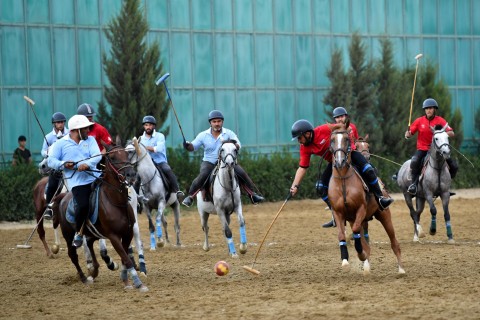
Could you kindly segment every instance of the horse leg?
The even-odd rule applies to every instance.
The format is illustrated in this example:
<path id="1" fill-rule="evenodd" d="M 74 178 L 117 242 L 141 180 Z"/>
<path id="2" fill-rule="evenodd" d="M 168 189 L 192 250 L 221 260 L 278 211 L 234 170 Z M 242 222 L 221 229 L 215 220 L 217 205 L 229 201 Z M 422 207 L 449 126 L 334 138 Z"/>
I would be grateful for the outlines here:
<path id="1" fill-rule="evenodd" d="M 138 253 L 139 259 L 139 270 L 141 274 L 146 275 L 147 275 L 146 264 L 145 264 L 143 248 L 143 244 L 141 240 L 140 232 L 138 222 L 137 210 L 135 209 L 134 208 L 135 217 L 136 221 L 133 227 L 133 229 L 135 244 Z"/>
<path id="2" fill-rule="evenodd" d="M 129 283 L 128 274 L 132 279 L 134 287 L 138 289 L 142 292 L 148 291 L 148 288 L 143 284 L 134 267 L 132 262 L 127 253 L 128 248 L 131 241 L 132 235 L 125 235 L 121 240 L 116 236 L 112 236 L 109 238 L 113 246 L 121 258 L 122 264 L 121 278 L 125 285 L 125 289 L 131 288 Z"/>
<path id="3" fill-rule="evenodd" d="M 90 269 L 89 267 L 89 272 L 90 276 L 94 279 L 98 276 L 99 270 L 99 264 L 97 260 L 93 246 L 94 240 L 92 239 L 88 241 L 85 241 L 85 236 L 84 239 L 84 245 L 86 244 L 90 252 L 92 264 L 92 268 Z"/>
<path id="4" fill-rule="evenodd" d="M 364 221 L 362 224 L 363 231 L 363 235 L 367 243 L 369 244 L 370 239 L 369 238 L 368 225 L 368 221 Z"/>
<path id="5" fill-rule="evenodd" d="M 180 217 L 180 205 L 178 201 L 175 201 L 171 206 L 172 209 L 174 214 L 174 225 L 176 236 L 176 244 L 177 246 L 181 246 L 182 245 L 180 239 L 180 221 L 179 223 Z"/>
<path id="6" fill-rule="evenodd" d="M 442 194 L 441 198 L 442 200 L 442 204 L 444 212 L 444 218 L 446 226 L 446 230 L 449 244 L 454 244 L 455 242 L 452 231 L 450 218 L 449 207 L 450 194 L 448 190 L 447 191 L 447 192 Z"/>
<path id="7" fill-rule="evenodd" d="M 424 238 L 426 235 L 420 223 L 420 218 L 425 206 L 425 198 L 417 197 L 416 200 L 416 208 L 418 208 L 414 211 L 413 218 L 415 223 L 414 228 L 415 228 L 415 232 L 413 242 L 418 242 L 420 238 Z"/>
<path id="8" fill-rule="evenodd" d="M 166 241 L 168 244 L 169 242 L 167 231 L 167 222 L 164 215 L 165 207 L 165 200 L 161 199 L 158 204 L 157 214 L 156 219 L 157 243 L 157 247 L 164 247 Z M 164 242 L 163 236 L 163 231 L 166 231 L 165 232 L 165 240 Z M 165 228 L 162 232 L 162 225 Z"/>
<path id="9" fill-rule="evenodd" d="M 151 215 L 151 211 L 150 207 L 146 202 L 144 205 L 144 209 L 146 212 L 148 220 L 149 225 L 150 239 L 150 251 L 155 251 L 156 249 L 155 229 L 155 226 L 152 219 Z"/>
<path id="10" fill-rule="evenodd" d="M 74 234 L 74 230 L 67 230 L 63 228 L 62 227 L 62 232 L 67 243 L 67 245 L 68 255 L 76 269 L 81 282 L 85 284 L 89 284 L 93 283 L 93 278 L 90 276 L 86 277 L 86 276 L 83 271 L 79 264 L 78 256 L 77 252 L 77 248 L 73 246 L 72 245 Z"/>
<path id="11" fill-rule="evenodd" d="M 118 264 L 113 261 L 113 260 L 108 254 L 106 246 L 106 240 L 104 239 L 99 239 L 100 253 L 103 260 L 106 264 L 109 270 L 118 270 Z"/>
<path id="12" fill-rule="evenodd" d="M 58 229 L 58 223 L 55 227 L 54 225 L 54 235 L 55 241 L 53 246 L 52 247 L 52 251 L 55 255 L 56 254 L 59 252 L 60 245 L 60 241 Z"/>
<path id="13" fill-rule="evenodd" d="M 209 244 L 208 235 L 209 231 L 208 220 L 210 215 L 208 212 L 204 211 L 200 212 L 200 210 L 199 209 L 200 214 L 202 229 L 204 232 L 204 239 L 203 250 L 205 251 L 209 251 Z"/>
<path id="14" fill-rule="evenodd" d="M 369 247 L 364 238 L 362 244 L 362 225 L 366 215 L 366 209 L 364 204 L 357 209 L 355 220 L 352 226 L 352 229 L 354 241 L 354 245 L 358 255 L 358 258 L 362 261 L 368 260 L 369 254 Z M 368 247 L 367 251 L 364 250 L 364 244 L 366 249 Z"/>
<path id="15" fill-rule="evenodd" d="M 232 232 L 229 226 L 230 222 L 230 218 L 229 214 L 228 217 L 225 212 L 221 211 L 222 212 L 217 212 L 218 217 L 219 216 L 222 227 L 226 240 L 228 246 L 229 254 L 232 258 L 238 258 L 238 255 L 236 251 L 235 246 L 233 239 Z"/>
<path id="16" fill-rule="evenodd" d="M 396 237 L 394 228 L 393 223 L 391 217 L 391 212 L 389 208 L 388 208 L 381 213 L 382 214 L 377 215 L 379 221 L 380 221 L 390 240 L 392 250 L 397 257 L 398 273 L 401 274 L 405 274 L 401 257 L 401 251 L 399 243 Z"/>
<path id="17" fill-rule="evenodd" d="M 37 212 L 36 216 L 37 224 L 38 222 L 37 232 L 46 252 L 46 256 L 50 258 L 53 258 L 54 256 L 45 238 L 45 231 L 43 223 L 43 212 L 39 214 Z M 41 221 L 39 220 L 42 219 Z"/>
<path id="18" fill-rule="evenodd" d="M 332 210 L 333 215 L 336 222 L 338 235 L 339 245 L 341 256 L 342 264 L 342 268 L 347 269 L 349 266 L 349 257 L 345 235 L 345 218 L 338 213 L 336 211 Z"/>
<path id="19" fill-rule="evenodd" d="M 247 239 L 246 234 L 245 221 L 243 215 L 241 206 L 238 206 L 236 210 L 239 224 L 240 242 L 240 247 L 239 252 L 244 255 L 247 251 Z"/>

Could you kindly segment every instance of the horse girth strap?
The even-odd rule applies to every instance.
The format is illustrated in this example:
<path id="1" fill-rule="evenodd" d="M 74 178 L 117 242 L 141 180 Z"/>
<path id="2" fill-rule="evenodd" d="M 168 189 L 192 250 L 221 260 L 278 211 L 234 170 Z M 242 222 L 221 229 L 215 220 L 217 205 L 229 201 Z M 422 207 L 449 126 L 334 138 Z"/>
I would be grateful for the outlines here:
<path id="1" fill-rule="evenodd" d="M 365 182 L 358 171 L 351 167 L 352 172 L 350 174 L 343 176 L 338 176 L 332 175 L 335 179 L 340 179 L 342 184 L 342 194 L 344 202 L 344 206 L 347 208 L 348 207 L 348 203 L 346 197 L 346 180 L 347 180 L 353 176 L 356 175 L 360 180 L 364 189 L 368 194 L 369 190 L 369 189 Z"/>

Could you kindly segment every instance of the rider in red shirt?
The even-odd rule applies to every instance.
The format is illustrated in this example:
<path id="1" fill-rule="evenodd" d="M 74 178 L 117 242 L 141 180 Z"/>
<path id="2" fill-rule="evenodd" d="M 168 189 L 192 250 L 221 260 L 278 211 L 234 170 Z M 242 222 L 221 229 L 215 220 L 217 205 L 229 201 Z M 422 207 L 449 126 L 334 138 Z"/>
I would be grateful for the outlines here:
<path id="1" fill-rule="evenodd" d="M 98 146 L 102 153 L 105 153 L 105 149 L 101 143 L 102 140 L 108 145 L 112 145 L 112 139 L 107 129 L 101 125 L 93 121 L 93 117 L 96 113 L 91 105 L 86 103 L 82 103 L 77 109 L 77 114 L 86 116 L 90 122 L 94 123 L 91 127 L 88 135 L 94 137 L 98 145 Z"/>
<path id="2" fill-rule="evenodd" d="M 332 171 L 332 155 L 330 151 L 330 136 L 332 131 L 340 127 L 334 124 L 326 124 L 319 126 L 314 129 L 312 124 L 306 120 L 298 120 L 293 124 L 291 132 L 292 134 L 292 140 L 297 139 L 300 144 L 300 158 L 299 165 L 294 180 L 290 189 L 292 196 L 297 192 L 301 181 L 305 175 L 310 163 L 310 158 L 312 154 L 320 156 L 329 162 L 326 168 L 316 186 L 322 198 L 330 208 L 330 202 L 328 198 L 328 186 Z M 351 152 L 352 163 L 358 168 L 364 180 L 368 183 L 376 198 L 379 205 L 382 210 L 388 207 L 393 201 L 393 199 L 384 197 L 380 187 L 378 183 L 378 179 L 372 166 L 366 160 L 361 153 L 355 151 L 354 141 L 352 141 Z M 341 107 L 334 110 L 334 117 L 344 115 L 348 116 L 345 109 Z M 328 223 L 323 226 L 328 227 L 334 226 L 334 223 Z M 355 134 L 352 129 L 351 135 Z"/>
<path id="3" fill-rule="evenodd" d="M 410 194 L 415 195 L 417 191 L 417 184 L 421 171 L 421 167 L 423 160 L 427 154 L 433 138 L 433 134 L 432 130 L 436 125 L 440 125 L 443 127 L 448 124 L 445 119 L 435 114 L 438 107 L 437 103 L 433 98 L 428 98 L 423 103 L 423 108 L 425 112 L 425 116 L 420 117 L 416 119 L 405 133 L 405 138 L 409 139 L 418 132 L 417 145 L 417 150 L 413 156 L 410 164 L 412 179 L 412 183 L 407 190 Z M 450 157 L 447 161 L 452 179 L 454 178 L 458 170 L 458 164 Z M 454 135 L 453 129 L 448 125 L 445 131 L 446 131 L 449 137 L 453 137 Z"/>

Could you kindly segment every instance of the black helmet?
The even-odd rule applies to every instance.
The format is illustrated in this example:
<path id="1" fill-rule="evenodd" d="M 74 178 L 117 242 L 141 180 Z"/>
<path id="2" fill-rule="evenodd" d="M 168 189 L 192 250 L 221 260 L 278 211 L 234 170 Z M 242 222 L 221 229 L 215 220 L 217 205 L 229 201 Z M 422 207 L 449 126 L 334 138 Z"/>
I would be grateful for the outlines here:
<path id="1" fill-rule="evenodd" d="M 57 112 L 52 115 L 52 123 L 61 122 L 66 122 L 66 118 L 64 114 L 60 112 Z"/>
<path id="2" fill-rule="evenodd" d="M 435 107 L 433 108 L 438 109 L 438 105 L 436 101 L 432 98 L 430 98 L 426 99 L 423 103 L 423 105 L 422 109 L 428 108 L 431 107 Z"/>
<path id="3" fill-rule="evenodd" d="M 313 131 L 313 126 L 309 121 L 305 120 L 301 119 L 303 120 L 297 120 L 292 126 L 291 132 L 292 136 L 292 140 L 294 140 L 306 132 L 311 131 Z"/>
<path id="4" fill-rule="evenodd" d="M 209 114 L 208 119 L 209 122 L 214 119 L 220 119 L 224 120 L 224 116 L 223 115 L 220 111 L 216 110 L 212 110 Z"/>
<path id="5" fill-rule="evenodd" d="M 77 114 L 79 115 L 83 115 L 89 117 L 93 116 L 96 114 L 93 108 L 90 104 L 84 103 L 77 108 Z"/>
<path id="6" fill-rule="evenodd" d="M 149 123 L 156 125 L 156 120 L 153 116 L 149 115 L 148 115 L 144 117 L 142 121 L 142 124 Z"/>
<path id="7" fill-rule="evenodd" d="M 348 117 L 348 114 L 345 108 L 343 107 L 338 107 L 333 110 L 333 118 L 340 117 L 338 116 L 347 115 Z"/>

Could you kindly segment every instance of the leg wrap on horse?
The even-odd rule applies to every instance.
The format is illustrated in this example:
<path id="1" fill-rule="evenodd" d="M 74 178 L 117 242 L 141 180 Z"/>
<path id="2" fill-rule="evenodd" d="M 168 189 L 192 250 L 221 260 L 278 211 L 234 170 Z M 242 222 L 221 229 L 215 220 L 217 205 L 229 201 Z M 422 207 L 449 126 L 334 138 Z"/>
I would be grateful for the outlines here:
<path id="1" fill-rule="evenodd" d="M 359 233 L 354 233 L 353 235 L 354 241 L 354 245 L 356 250 L 359 254 L 363 252 L 363 248 L 361 242 L 361 234 Z"/>
<path id="2" fill-rule="evenodd" d="M 347 246 L 347 242 L 344 240 L 340 241 L 339 243 L 341 255 L 341 259 L 344 260 L 348 260 L 349 258 Z"/>
<path id="3" fill-rule="evenodd" d="M 448 165 L 451 177 L 451 179 L 454 179 L 457 173 L 459 168 L 457 162 L 451 158 L 450 158 L 446 160 Z"/>

